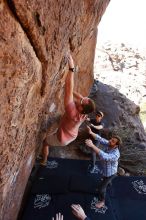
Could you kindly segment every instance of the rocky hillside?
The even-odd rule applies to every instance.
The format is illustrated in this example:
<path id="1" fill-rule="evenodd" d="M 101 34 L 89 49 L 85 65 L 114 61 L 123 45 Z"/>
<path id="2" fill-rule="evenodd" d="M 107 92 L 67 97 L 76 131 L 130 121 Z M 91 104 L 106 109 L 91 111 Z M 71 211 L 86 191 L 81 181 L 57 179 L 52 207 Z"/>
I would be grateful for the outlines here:
<path id="1" fill-rule="evenodd" d="M 146 49 L 142 49 L 132 45 L 121 43 L 116 44 L 109 42 L 107 42 L 101 45 L 97 45 L 95 63 L 95 78 L 102 82 L 106 84 L 111 85 L 116 88 L 129 99 L 136 104 L 140 106 L 140 114 L 144 126 L 146 129 L 146 54 Z"/>

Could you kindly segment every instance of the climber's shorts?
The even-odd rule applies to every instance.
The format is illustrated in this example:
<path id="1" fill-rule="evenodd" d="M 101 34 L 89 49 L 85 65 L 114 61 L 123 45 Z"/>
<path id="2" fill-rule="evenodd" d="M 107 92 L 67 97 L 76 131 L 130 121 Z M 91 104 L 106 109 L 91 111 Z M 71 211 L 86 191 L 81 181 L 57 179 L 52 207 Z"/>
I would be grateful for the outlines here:
<path id="1" fill-rule="evenodd" d="M 64 142 L 63 144 L 59 141 L 57 137 L 57 133 L 55 133 L 51 135 L 47 135 L 46 137 L 46 141 L 49 146 L 65 146 Z"/>
<path id="2" fill-rule="evenodd" d="M 76 139 L 77 138 L 74 138 L 70 140 L 66 141 L 68 142 L 62 143 L 60 142 L 57 137 L 57 132 L 51 135 L 47 135 L 46 137 L 46 141 L 49 146 L 66 146 L 70 143 Z"/>

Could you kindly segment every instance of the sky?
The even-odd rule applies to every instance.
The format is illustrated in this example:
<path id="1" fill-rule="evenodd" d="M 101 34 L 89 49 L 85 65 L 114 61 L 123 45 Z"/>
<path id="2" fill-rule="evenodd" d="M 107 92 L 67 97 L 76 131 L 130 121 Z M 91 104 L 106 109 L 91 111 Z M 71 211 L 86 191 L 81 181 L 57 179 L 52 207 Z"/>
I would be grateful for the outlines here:
<path id="1" fill-rule="evenodd" d="M 108 40 L 120 42 L 129 42 L 133 44 L 146 47 L 146 0 L 111 0 L 106 10 L 98 27 L 98 37 L 97 42 L 104 42 Z"/>

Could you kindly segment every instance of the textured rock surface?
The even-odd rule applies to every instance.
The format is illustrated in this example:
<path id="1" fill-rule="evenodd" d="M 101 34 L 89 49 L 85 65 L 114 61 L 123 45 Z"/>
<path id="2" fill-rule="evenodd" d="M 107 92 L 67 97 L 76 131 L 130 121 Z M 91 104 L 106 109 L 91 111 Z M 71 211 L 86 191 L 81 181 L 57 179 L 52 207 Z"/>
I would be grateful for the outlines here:
<path id="1" fill-rule="evenodd" d="M 63 107 L 62 103 L 64 80 L 67 70 L 64 55 L 70 47 L 76 62 L 80 68 L 80 72 L 76 75 L 75 84 L 76 88 L 85 95 L 88 93 L 93 79 L 92 71 L 96 38 L 96 28 L 110 0 L 85 0 L 81 1 L 75 0 L 71 1 L 59 0 L 49 1 L 41 0 L 43 1 L 30 0 L 24 1 L 20 0 L 6 1 L 2 0 L 0 3 L 0 56 L 1 60 L 0 69 L 1 72 L 0 77 L 0 99 L 1 103 L 0 118 L 0 147 L 1 164 L 0 173 L 0 218 L 3 220 L 12 220 L 16 219 L 25 187 L 35 159 L 42 141 L 42 131 L 44 131 L 51 120 L 63 112 Z"/>

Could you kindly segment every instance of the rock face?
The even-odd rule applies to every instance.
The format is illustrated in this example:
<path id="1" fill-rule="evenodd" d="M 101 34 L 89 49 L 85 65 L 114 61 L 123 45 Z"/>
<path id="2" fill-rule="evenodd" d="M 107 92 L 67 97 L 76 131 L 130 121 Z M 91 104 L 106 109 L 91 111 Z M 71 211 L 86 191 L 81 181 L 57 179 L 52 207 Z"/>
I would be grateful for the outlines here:
<path id="1" fill-rule="evenodd" d="M 0 179 L 0 215 L 1 220 L 15 220 L 17 216 L 26 184 L 42 141 L 42 134 L 51 120 L 63 112 L 63 89 L 65 76 L 67 71 L 66 62 L 64 58 L 65 53 L 70 49 L 76 62 L 80 69 L 79 73 L 75 77 L 75 88 L 84 95 L 88 94 L 91 85 L 93 81 L 93 63 L 96 40 L 97 26 L 110 0 L 86 0 L 80 1 L 76 0 L 70 1 L 60 0 L 46 1 L 32 0 L 24 1 L 20 0 L 6 1 L 2 0 L 0 3 L 0 44 L 1 48 L 0 53 L 1 60 L 0 69 L 1 73 L 0 78 L 0 97 L 1 104 L 0 125 L 0 154 L 1 158 Z"/>

